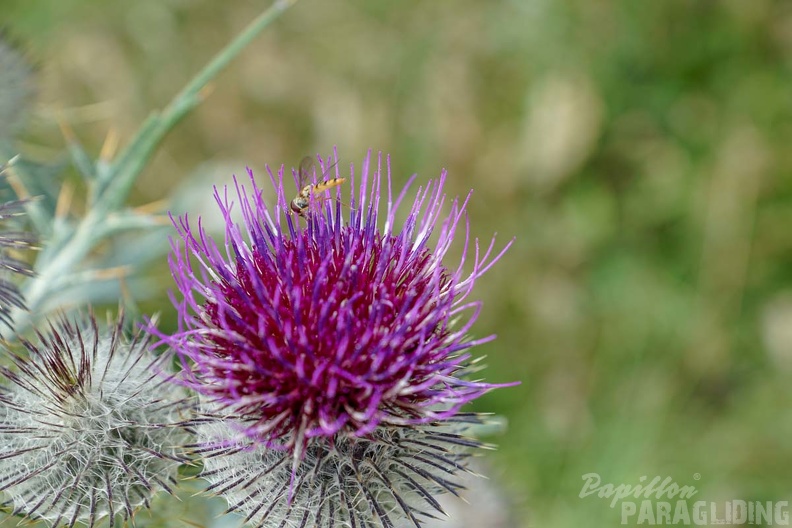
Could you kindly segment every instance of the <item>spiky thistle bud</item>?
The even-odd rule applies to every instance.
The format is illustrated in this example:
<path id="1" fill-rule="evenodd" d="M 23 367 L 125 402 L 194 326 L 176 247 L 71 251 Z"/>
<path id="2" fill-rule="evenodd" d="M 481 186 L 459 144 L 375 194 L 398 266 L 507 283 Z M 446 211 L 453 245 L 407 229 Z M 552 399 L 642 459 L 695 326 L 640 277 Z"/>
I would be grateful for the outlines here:
<path id="1" fill-rule="evenodd" d="M 0 393 L 0 489 L 8 496 L 16 514 L 47 521 L 51 526 L 83 524 L 92 526 L 101 519 L 108 518 L 111 527 L 117 518 L 130 518 L 159 489 L 170 491 L 188 436 L 180 426 L 191 406 L 181 387 L 163 380 L 166 356 L 155 357 L 149 350 L 148 338 L 139 332 L 130 339 L 123 336 L 121 316 L 113 328 L 101 331 L 93 315 L 70 320 L 63 316 L 44 333 L 38 333 L 35 341 L 21 340 L 27 354 L 9 353 L 15 368 L 0 368 L 0 372 L 9 382 Z"/>
<path id="2" fill-rule="evenodd" d="M 346 181 L 337 171 L 334 180 L 310 183 L 300 171 L 297 197 L 289 203 L 283 187 L 283 171 L 269 175 L 277 191 L 277 205 L 269 209 L 251 173 L 251 193 L 238 183 L 236 188 L 244 225 L 233 222 L 228 192 L 215 194 L 227 225 L 225 246 L 220 248 L 199 226 L 196 233 L 185 216 L 176 222 L 180 237 L 171 255 L 171 269 L 181 295 L 175 301 L 181 327 L 173 335 L 157 335 L 183 359 L 185 383 L 200 394 L 207 407 L 226 421 L 197 428 L 208 455 L 205 477 L 239 510 L 260 526 L 296 526 L 309 521 L 321 527 L 329 526 L 330 512 L 345 526 L 392 525 L 391 515 L 398 514 L 417 525 L 424 508 L 438 508 L 430 494 L 455 487 L 446 477 L 465 465 L 450 445 L 479 445 L 463 438 L 455 419 L 461 406 L 497 386 L 467 378 L 474 365 L 468 349 L 493 338 L 470 339 L 467 334 L 478 314 L 480 303 L 466 301 L 474 283 L 506 251 L 494 252 L 494 239 L 482 254 L 476 241 L 472 263 L 466 250 L 455 269 L 442 264 L 462 221 L 467 201 L 452 200 L 448 213 L 443 217 L 445 174 L 419 191 L 401 229 L 396 231 L 396 212 L 408 192 L 409 184 L 394 201 L 388 168 L 385 225 L 378 225 L 382 158 L 372 176 L 367 157 L 356 185 L 354 168 L 349 178 L 353 194 L 348 208 L 330 198 L 330 189 Z M 320 160 L 322 175 L 332 167 Z M 431 250 L 430 238 L 436 230 L 437 240 Z M 468 226 L 463 226 L 465 241 L 469 240 Z"/>

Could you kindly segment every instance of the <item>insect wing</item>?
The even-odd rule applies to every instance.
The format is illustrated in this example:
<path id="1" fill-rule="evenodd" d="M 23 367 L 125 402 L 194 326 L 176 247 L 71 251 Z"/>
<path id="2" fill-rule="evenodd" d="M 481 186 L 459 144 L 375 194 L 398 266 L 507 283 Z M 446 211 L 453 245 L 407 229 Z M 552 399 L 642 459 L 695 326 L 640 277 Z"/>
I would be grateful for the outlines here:
<path id="1" fill-rule="evenodd" d="M 298 191 L 301 191 L 306 186 L 313 183 L 313 175 L 315 163 L 313 158 L 310 156 L 306 156 L 300 161 L 299 170 Z"/>

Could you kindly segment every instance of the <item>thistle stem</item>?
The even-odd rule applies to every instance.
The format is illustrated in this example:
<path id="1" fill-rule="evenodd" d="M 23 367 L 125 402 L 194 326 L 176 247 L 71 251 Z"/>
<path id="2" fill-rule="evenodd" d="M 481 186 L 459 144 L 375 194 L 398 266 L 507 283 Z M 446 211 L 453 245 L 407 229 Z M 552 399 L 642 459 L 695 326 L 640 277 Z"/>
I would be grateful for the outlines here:
<path id="1" fill-rule="evenodd" d="M 171 101 L 160 113 L 156 113 L 149 118 L 118 159 L 105 182 L 107 188 L 100 188 L 97 194 L 100 198 L 97 205 L 118 207 L 124 202 L 135 180 L 165 136 L 184 116 L 201 103 L 201 93 L 209 83 L 265 28 L 297 0 L 276 0 L 271 7 L 259 15 L 232 41 L 213 58 Z"/>
<path id="2" fill-rule="evenodd" d="M 25 283 L 22 289 L 29 311 L 15 309 L 12 313 L 16 333 L 22 333 L 41 315 L 46 302 L 59 293 L 57 289 L 58 279 L 73 273 L 85 258 L 109 233 L 98 235 L 108 216 L 122 208 L 135 181 L 167 134 L 183 117 L 202 102 L 201 91 L 272 22 L 298 0 L 276 0 L 269 8 L 257 17 L 207 64 L 171 101 L 162 111 L 156 112 L 145 121 L 123 152 L 116 158 L 106 172 L 91 182 L 92 188 L 90 194 L 93 198 L 89 211 L 70 229 L 56 231 L 48 241 L 49 246 L 58 249 L 37 260 L 35 267 L 37 276 Z"/>

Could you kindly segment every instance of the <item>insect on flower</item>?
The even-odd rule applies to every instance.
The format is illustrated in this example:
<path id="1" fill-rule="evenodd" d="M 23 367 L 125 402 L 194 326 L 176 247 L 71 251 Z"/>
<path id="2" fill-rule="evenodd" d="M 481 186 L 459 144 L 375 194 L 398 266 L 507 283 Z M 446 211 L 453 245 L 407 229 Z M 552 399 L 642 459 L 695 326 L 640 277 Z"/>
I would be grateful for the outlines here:
<path id="1" fill-rule="evenodd" d="M 310 205 L 311 195 L 315 196 L 324 191 L 340 185 L 346 181 L 346 178 L 334 178 L 325 180 L 320 183 L 310 183 L 312 179 L 312 174 L 314 171 L 314 161 L 311 156 L 307 156 L 301 160 L 299 167 L 298 194 L 290 203 L 290 207 L 293 212 L 302 217 Z M 328 171 L 333 167 L 331 166 Z"/>

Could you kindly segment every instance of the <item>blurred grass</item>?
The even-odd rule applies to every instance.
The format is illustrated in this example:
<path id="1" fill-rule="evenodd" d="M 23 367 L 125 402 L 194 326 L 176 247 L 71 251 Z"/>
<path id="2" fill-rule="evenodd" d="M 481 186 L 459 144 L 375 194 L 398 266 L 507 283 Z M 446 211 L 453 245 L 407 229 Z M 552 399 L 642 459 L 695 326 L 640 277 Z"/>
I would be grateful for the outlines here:
<path id="1" fill-rule="evenodd" d="M 452 195 L 476 189 L 470 210 L 474 234 L 485 239 L 496 230 L 502 243 L 516 235 L 517 244 L 477 288 L 485 303 L 477 334 L 498 333 L 498 340 L 486 346 L 489 381 L 522 380 L 522 385 L 482 397 L 476 408 L 505 415 L 510 423 L 492 460 L 493 480 L 510 491 L 522 524 L 545 527 L 616 525 L 619 513 L 594 497 L 578 499 L 583 473 L 598 472 L 604 482 L 634 484 L 643 475 L 671 476 L 681 485 L 696 485 L 701 500 L 787 500 L 792 459 L 789 373 L 792 368 L 792 149 L 792 3 L 758 0 L 636 2 L 629 0 L 399 2 L 302 0 L 219 78 L 208 101 L 176 129 L 138 185 L 136 199 L 140 204 L 165 197 L 198 170 L 215 167 L 217 181 L 248 166 L 261 173 L 265 163 L 294 165 L 306 153 L 339 148 L 343 163 L 358 162 L 369 148 L 391 153 L 397 183 L 417 171 L 423 181 L 448 168 Z M 52 116 L 62 111 L 95 153 L 111 126 L 127 139 L 151 109 L 162 106 L 204 62 L 264 6 L 261 2 L 224 3 L 207 0 L 147 0 L 101 4 L 85 0 L 0 0 L 1 21 L 29 46 L 40 67 L 40 108 L 24 149 L 44 158 L 63 145 Z M 167 308 L 165 294 L 143 305 L 153 311 Z M 167 281 L 165 268 L 150 271 Z"/>

